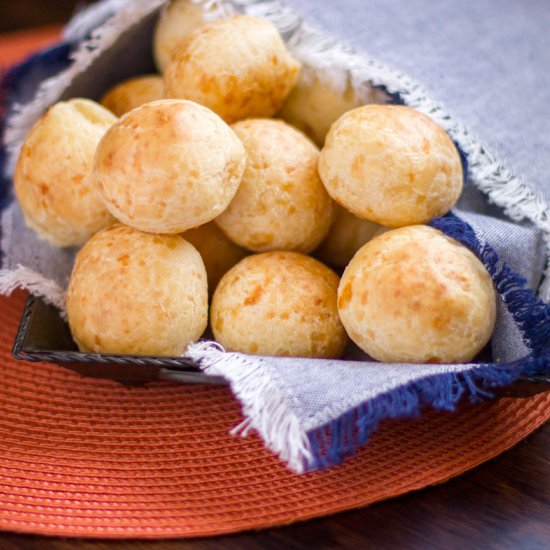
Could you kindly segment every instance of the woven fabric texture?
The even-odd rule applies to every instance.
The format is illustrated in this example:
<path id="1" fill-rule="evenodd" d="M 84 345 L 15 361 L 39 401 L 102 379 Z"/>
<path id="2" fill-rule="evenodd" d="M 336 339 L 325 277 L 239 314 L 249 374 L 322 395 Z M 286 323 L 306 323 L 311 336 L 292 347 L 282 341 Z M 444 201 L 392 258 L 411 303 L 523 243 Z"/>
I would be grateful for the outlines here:
<path id="1" fill-rule="evenodd" d="M 227 426 L 240 422 L 239 407 L 226 388 L 158 383 L 128 389 L 114 382 L 85 378 L 54 365 L 22 363 L 11 358 L 10 351 L 24 299 L 23 292 L 11 298 L 0 297 L 0 464 L 0 529 L 54 535 L 90 537 L 144 537 L 149 538 L 205 536 L 286 524 L 357 507 L 445 481 L 501 453 L 550 418 L 550 393 L 526 399 L 506 399 L 464 408 L 454 414 L 428 414 L 419 419 L 386 422 L 374 435 L 369 445 L 341 467 L 302 475 L 293 474 L 265 449 L 257 437 L 233 438 L 227 434 Z"/>

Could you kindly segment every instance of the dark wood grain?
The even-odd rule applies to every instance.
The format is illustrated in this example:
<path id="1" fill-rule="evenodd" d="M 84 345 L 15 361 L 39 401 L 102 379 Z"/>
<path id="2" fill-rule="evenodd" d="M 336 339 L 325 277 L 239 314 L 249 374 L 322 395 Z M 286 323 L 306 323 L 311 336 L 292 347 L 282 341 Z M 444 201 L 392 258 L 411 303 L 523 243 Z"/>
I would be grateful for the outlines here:
<path id="1" fill-rule="evenodd" d="M 550 550 L 550 423 L 508 452 L 468 473 L 447 483 L 367 508 L 277 529 L 206 539 L 167 541 L 88 541 L 39 537 L 0 533 L 0 550 L 39 549 L 67 550 L 71 549 L 96 550 L 111 548 L 118 550 L 212 550 L 216 549 L 239 550 L 317 549 L 332 548 L 359 549 L 387 549 L 428 550 L 433 549 L 494 550 Z"/>

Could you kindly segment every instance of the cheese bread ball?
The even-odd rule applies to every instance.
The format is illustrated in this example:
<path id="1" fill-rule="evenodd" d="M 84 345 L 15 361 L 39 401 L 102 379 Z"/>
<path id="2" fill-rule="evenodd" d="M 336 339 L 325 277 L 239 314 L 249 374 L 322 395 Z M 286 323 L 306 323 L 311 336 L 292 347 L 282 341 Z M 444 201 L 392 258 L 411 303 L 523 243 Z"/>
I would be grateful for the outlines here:
<path id="1" fill-rule="evenodd" d="M 165 72 L 166 97 L 191 99 L 210 108 L 229 123 L 252 117 L 270 117 L 278 111 L 296 80 L 300 64 L 287 52 L 284 44 L 275 27 L 267 21 L 260 18 L 248 16 L 238 16 L 218 21 L 194 31 L 190 36 L 177 46 L 173 53 L 172 59 Z"/>
<path id="2" fill-rule="evenodd" d="M 386 226 L 403 226 L 426 222 L 449 211 L 459 198 L 462 189 L 463 179 L 461 161 L 457 150 L 445 131 L 425 115 L 405 106 L 369 105 L 347 112 L 332 126 L 320 155 L 319 173 L 330 195 L 339 203 L 358 216 Z"/>
<path id="3" fill-rule="evenodd" d="M 109 90 L 101 100 L 101 104 L 108 109 L 113 112 L 116 116 L 120 117 L 135 108 L 141 105 L 164 98 L 164 85 L 162 77 L 155 75 L 145 75 L 126 80 L 118 84 Z"/>
<path id="4" fill-rule="evenodd" d="M 233 124 L 233 129 L 242 142 L 248 154 L 247 165 L 237 194 L 227 209 L 215 221 L 231 240 L 250 250 L 258 252 L 282 249 L 307 253 L 315 249 L 328 232 L 332 217 L 332 201 L 323 186 L 317 172 L 318 150 L 302 133 L 281 121 L 265 119 L 252 119 Z"/>
<path id="5" fill-rule="evenodd" d="M 216 340 L 229 350 L 252 354 L 279 356 L 318 357 L 338 357 L 342 354 L 347 338 L 337 312 L 336 295 L 339 279 L 337 275 L 318 261 L 301 254 L 285 251 L 275 251 L 247 257 L 229 271 L 221 280 L 214 294 L 211 309 L 211 325 Z"/>
<path id="6" fill-rule="evenodd" d="M 212 111 L 191 101 L 177 100 L 162 100 L 139 106 L 119 120 L 107 133 L 99 144 L 94 162 L 93 177 L 107 207 L 118 220 L 139 230 L 157 233 L 179 233 L 206 223 L 217 216 L 226 208 L 236 192 L 246 163 L 246 153 L 235 133 Z"/>
<path id="7" fill-rule="evenodd" d="M 174 48 L 193 31 L 202 26 L 223 15 L 233 14 L 234 10 L 231 5 L 226 2 L 198 2 L 191 0 L 174 0 L 166 5 L 163 9 L 155 28 L 153 42 L 153 52 L 156 65 L 160 72 L 164 72 L 170 61 Z"/>
<path id="8" fill-rule="evenodd" d="M 318 70 L 308 67 L 303 67 L 300 71 L 298 80 L 278 114 L 278 116 L 306 133 L 319 147 L 323 146 L 327 134 L 333 122 L 346 112 L 359 106 L 372 103 L 384 103 L 386 98 L 383 93 L 371 87 L 366 86 L 360 89 L 354 89 L 345 74 L 340 77 L 345 83 L 342 90 L 330 83 L 333 71 Z"/>
<path id="9" fill-rule="evenodd" d="M 344 272 L 338 291 L 338 307 L 343 324 L 352 340 L 371 357 L 386 362 L 443 363 L 468 362 L 488 343 L 493 331 L 496 313 L 496 297 L 490 276 L 482 264 L 472 252 L 454 240 L 428 226 L 411 226 L 387 232 L 369 242 L 360 249 Z"/>
<path id="10" fill-rule="evenodd" d="M 342 268 L 346 267 L 356 253 L 364 244 L 370 240 L 381 227 L 380 225 L 357 217 L 346 210 L 337 204 L 335 204 L 333 221 L 330 227 L 328 234 L 314 254 L 324 262 L 336 267 Z"/>
<path id="11" fill-rule="evenodd" d="M 200 338 L 207 325 L 207 277 L 201 257 L 194 247 L 178 235 L 159 235 L 144 233 L 119 223 L 96 234 L 79 252 L 71 275 L 67 295 L 67 310 L 69 325 L 73 336 L 81 351 L 89 352 L 152 355 L 182 355 L 188 344 Z"/>
<path id="12" fill-rule="evenodd" d="M 107 130 L 117 119 L 113 114 L 95 102 L 85 99 L 72 99 L 65 102 L 60 102 L 51 107 L 29 132 L 22 147 L 14 175 L 14 188 L 27 225 L 42 238 L 57 246 L 64 247 L 82 244 L 96 232 L 115 221 L 104 205 L 90 178 L 93 160 L 97 145 Z"/>
<path id="13" fill-rule="evenodd" d="M 232 267 L 247 255 L 247 251 L 228 239 L 225 235 L 213 221 L 198 227 L 187 231 L 181 236 L 192 244 L 200 253 L 206 268 L 208 279 L 209 292 L 213 293 L 222 276 Z"/>

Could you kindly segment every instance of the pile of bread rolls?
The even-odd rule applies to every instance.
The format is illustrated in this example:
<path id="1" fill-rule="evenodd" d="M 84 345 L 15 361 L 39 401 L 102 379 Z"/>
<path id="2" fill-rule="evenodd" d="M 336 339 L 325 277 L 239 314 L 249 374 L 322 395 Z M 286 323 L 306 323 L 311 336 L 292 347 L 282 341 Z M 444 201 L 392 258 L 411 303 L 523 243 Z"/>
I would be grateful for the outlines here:
<path id="1" fill-rule="evenodd" d="M 361 97 L 351 89 L 336 91 L 299 67 L 274 27 L 263 19 L 241 15 L 209 22 L 208 8 L 188 0 L 176 0 L 166 7 L 157 24 L 153 47 L 160 74 L 132 78 L 107 91 L 100 103 L 78 98 L 55 104 L 30 131 L 22 148 L 14 178 L 15 190 L 28 226 L 56 246 L 83 246 L 78 252 L 67 292 L 67 314 L 72 335 L 82 351 L 152 355 L 179 355 L 206 331 L 209 315 L 213 337 L 228 350 L 261 355 L 333 358 L 342 356 L 349 337 L 372 358 L 388 362 L 459 362 L 471 360 L 490 339 L 495 321 L 495 295 L 490 277 L 478 259 L 463 246 L 423 223 L 448 212 L 461 195 L 463 176 L 459 155 L 449 136 L 428 117 L 408 107 L 365 103 L 374 98 Z"/>

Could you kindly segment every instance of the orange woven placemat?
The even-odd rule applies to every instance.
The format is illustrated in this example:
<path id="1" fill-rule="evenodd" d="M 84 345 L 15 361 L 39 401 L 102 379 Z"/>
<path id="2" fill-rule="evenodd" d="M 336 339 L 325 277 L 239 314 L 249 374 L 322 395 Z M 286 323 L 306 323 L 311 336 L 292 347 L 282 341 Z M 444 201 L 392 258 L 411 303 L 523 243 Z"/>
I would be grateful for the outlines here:
<path id="1" fill-rule="evenodd" d="M 285 524 L 360 506 L 446 480 L 485 461 L 513 445 L 550 417 L 550 393 L 527 399 L 507 399 L 465 408 L 457 414 L 429 414 L 420 420 L 385 423 L 364 449 L 342 466 L 327 471 L 299 476 L 290 472 L 253 436 L 244 439 L 228 436 L 228 429 L 240 421 L 239 409 L 227 388 L 156 383 L 130 389 L 113 382 L 85 378 L 54 365 L 22 363 L 11 358 L 10 349 L 23 303 L 22 292 L 11 299 L 0 298 L 0 448 L 0 529 L 67 536 L 114 537 L 173 537 L 211 535 Z"/>

